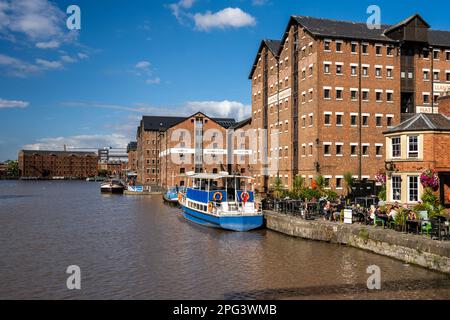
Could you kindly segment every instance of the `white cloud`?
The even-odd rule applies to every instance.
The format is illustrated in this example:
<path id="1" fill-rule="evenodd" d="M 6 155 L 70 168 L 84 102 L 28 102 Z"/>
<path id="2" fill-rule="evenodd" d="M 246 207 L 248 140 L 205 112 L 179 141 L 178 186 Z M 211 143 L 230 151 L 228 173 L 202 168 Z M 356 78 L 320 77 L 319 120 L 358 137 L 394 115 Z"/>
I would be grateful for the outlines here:
<path id="1" fill-rule="evenodd" d="M 84 53 L 78 53 L 77 55 L 79 59 L 86 59 L 90 57 L 86 54 Z"/>
<path id="2" fill-rule="evenodd" d="M 267 4 L 269 0 L 252 0 L 252 5 L 255 6 L 263 6 Z"/>
<path id="3" fill-rule="evenodd" d="M 72 57 L 64 53 L 62 53 L 61 57 L 57 60 L 48 60 L 40 58 L 35 59 L 35 63 L 30 63 L 17 58 L 6 55 L 0 53 L 0 69 L 5 69 L 5 74 L 16 77 L 26 77 L 35 74 L 39 73 L 46 70 L 58 70 L 63 68 L 65 63 L 73 63 L 79 61 L 74 57 Z M 85 59 L 84 57 L 79 59 Z"/>
<path id="4" fill-rule="evenodd" d="M 68 63 L 73 63 L 77 61 L 77 59 L 72 57 L 68 55 L 63 55 L 60 57 L 61 61 Z"/>
<path id="5" fill-rule="evenodd" d="M 2 54 L 0 54 L 0 67 L 3 67 L 6 71 L 6 73 L 12 76 L 23 77 L 29 74 L 36 73 L 40 71 L 40 67 L 36 65 L 23 61 L 19 59 Z"/>
<path id="6" fill-rule="evenodd" d="M 0 98 L 0 109 L 7 108 L 25 108 L 29 106 L 29 102 L 25 101 L 15 100 L 8 100 Z"/>
<path id="7" fill-rule="evenodd" d="M 194 5 L 195 1 L 196 0 L 181 0 L 181 1 L 169 5 L 170 10 L 171 8 L 172 13 L 177 19 L 180 23 L 183 23 L 182 16 L 186 16 L 185 9 L 189 9 Z"/>
<path id="8" fill-rule="evenodd" d="M 140 62 L 136 63 L 135 68 L 140 69 L 148 70 L 149 69 L 151 65 L 150 62 L 146 61 L 138 61 Z"/>
<path id="9" fill-rule="evenodd" d="M 199 30 L 207 31 L 214 28 L 218 28 L 223 29 L 231 27 L 234 28 L 238 28 L 248 26 L 252 26 L 256 24 L 256 20 L 254 17 L 238 8 L 226 8 L 222 10 L 215 13 L 209 11 L 204 14 L 198 13 L 194 15 L 195 27 Z"/>
<path id="10" fill-rule="evenodd" d="M 120 134 L 111 134 L 109 135 L 79 135 L 64 137 L 50 137 L 38 139 L 35 143 L 24 145 L 22 149 L 29 150 L 62 150 L 65 144 L 67 148 L 94 148 L 107 147 L 105 146 L 116 148 L 126 148 L 126 147 L 130 140 L 127 136 Z"/>
<path id="11" fill-rule="evenodd" d="M 51 61 L 43 59 L 36 59 L 36 63 L 46 69 L 59 69 L 63 67 L 63 65 L 61 61 Z"/>
<path id="12" fill-rule="evenodd" d="M 153 71 L 151 67 L 151 63 L 148 61 L 143 60 L 136 63 L 134 67 L 135 70 L 132 71 L 132 73 L 139 77 L 146 77 L 145 83 L 151 85 L 159 84 L 161 83 L 161 79 L 160 78 L 155 76 Z"/>
<path id="13" fill-rule="evenodd" d="M 72 32 L 65 28 L 65 22 L 67 17 L 65 13 L 50 1 L 46 0 L 23 0 L 19 1 L 13 0 L 5 0 L 0 3 L 0 33 L 9 36 L 10 39 L 16 39 L 17 36 L 22 36 L 45 47 L 45 41 L 53 47 L 57 42 L 64 41 L 71 41 L 77 36 L 77 32 Z"/>
<path id="14" fill-rule="evenodd" d="M 118 105 L 114 104 L 95 103 L 85 102 L 64 102 L 60 104 L 65 107 L 72 107 L 95 108 L 114 110 L 136 113 L 140 115 L 151 115 L 160 116 L 164 115 L 171 116 L 188 116 L 198 111 L 202 112 L 211 117 L 232 118 L 239 120 L 243 120 L 251 116 L 251 105 L 246 105 L 240 102 L 234 101 L 224 100 L 222 101 L 191 101 L 178 106 L 157 107 L 147 103 L 136 103 L 131 106 Z"/>
<path id="15" fill-rule="evenodd" d="M 55 40 L 50 40 L 52 41 L 44 42 L 40 42 L 36 43 L 36 47 L 42 49 L 50 49 L 57 48 L 61 45 L 60 44 L 59 42 Z"/>
<path id="16" fill-rule="evenodd" d="M 161 79 L 159 78 L 154 78 L 152 79 L 148 79 L 146 80 L 146 84 L 152 85 L 159 84 L 161 83 Z"/>
<path id="17" fill-rule="evenodd" d="M 224 100 L 225 101 L 198 101 L 188 102 L 186 106 L 190 111 L 191 114 L 199 111 L 204 113 L 209 116 L 213 117 L 228 118 L 233 118 L 239 121 L 250 117 L 251 113 L 251 105 L 245 105 L 241 102 Z"/>

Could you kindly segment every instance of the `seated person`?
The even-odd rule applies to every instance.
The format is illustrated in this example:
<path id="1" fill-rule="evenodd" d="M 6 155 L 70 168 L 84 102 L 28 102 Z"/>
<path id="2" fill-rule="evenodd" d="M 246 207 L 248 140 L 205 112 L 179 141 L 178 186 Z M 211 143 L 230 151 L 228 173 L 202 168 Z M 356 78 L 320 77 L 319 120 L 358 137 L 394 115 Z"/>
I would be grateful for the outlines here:
<path id="1" fill-rule="evenodd" d="M 388 217 L 390 221 L 396 220 L 395 219 L 395 218 L 398 212 L 397 209 L 399 207 L 393 206 L 395 207 L 392 207 L 388 214 Z"/>
<path id="2" fill-rule="evenodd" d="M 324 212 L 324 220 L 330 220 L 332 213 L 332 207 L 330 201 L 327 201 L 326 205 L 325 205 L 323 210 Z"/>
<path id="3" fill-rule="evenodd" d="M 413 221 L 417 220 L 417 217 L 414 211 L 410 210 L 409 209 L 408 216 L 408 220 Z"/>
<path id="4" fill-rule="evenodd" d="M 344 206 L 341 200 L 342 199 L 338 199 L 337 204 L 335 208 L 335 210 L 333 214 L 333 219 L 334 221 L 338 221 L 340 220 L 341 212 L 344 208 Z"/>

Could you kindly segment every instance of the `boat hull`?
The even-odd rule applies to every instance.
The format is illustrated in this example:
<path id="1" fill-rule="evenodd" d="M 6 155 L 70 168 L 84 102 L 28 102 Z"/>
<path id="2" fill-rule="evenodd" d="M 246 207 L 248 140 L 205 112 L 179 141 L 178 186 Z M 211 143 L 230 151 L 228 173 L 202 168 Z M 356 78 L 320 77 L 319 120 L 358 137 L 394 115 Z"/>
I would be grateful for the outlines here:
<path id="1" fill-rule="evenodd" d="M 163 195 L 163 198 L 165 202 L 173 204 L 178 204 L 178 197 L 174 198 L 170 198 L 165 195 Z"/>
<path id="2" fill-rule="evenodd" d="M 124 189 L 123 188 L 107 187 L 102 187 L 101 189 L 101 193 L 119 194 L 123 194 L 124 193 Z"/>
<path id="3" fill-rule="evenodd" d="M 260 228 L 263 224 L 263 215 L 241 216 L 226 216 L 218 217 L 210 215 L 182 206 L 183 214 L 186 219 L 201 225 L 210 227 L 219 228 L 232 231 L 244 232 Z"/>

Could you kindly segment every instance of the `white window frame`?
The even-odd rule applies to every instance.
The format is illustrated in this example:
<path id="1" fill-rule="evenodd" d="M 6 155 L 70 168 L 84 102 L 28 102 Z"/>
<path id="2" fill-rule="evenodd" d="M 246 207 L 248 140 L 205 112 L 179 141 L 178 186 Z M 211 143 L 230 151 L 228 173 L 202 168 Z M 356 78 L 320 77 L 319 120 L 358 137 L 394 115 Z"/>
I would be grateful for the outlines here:
<path id="1" fill-rule="evenodd" d="M 391 179 L 391 201 L 401 201 L 402 191 L 402 176 L 398 175 L 393 175 Z M 397 178 L 400 180 L 399 183 L 399 188 L 396 189 L 398 189 L 400 194 L 398 199 L 395 198 L 394 187 L 394 179 L 398 179 Z"/>
<path id="2" fill-rule="evenodd" d="M 418 203 L 418 202 L 420 199 L 419 177 L 420 176 L 408 176 L 407 179 L 407 202 L 410 203 Z M 411 183 L 411 179 L 414 178 L 416 179 L 416 186 L 418 186 L 414 189 L 417 190 L 417 200 L 411 200 L 411 190 L 412 192 Z"/>
<path id="3" fill-rule="evenodd" d="M 395 136 L 391 138 L 391 158 L 394 159 L 400 159 L 402 156 L 402 149 L 401 136 Z M 399 152 L 400 152 L 398 156 L 394 156 L 394 139 L 398 139 L 399 141 L 398 145 L 399 147 Z"/>
<path id="4" fill-rule="evenodd" d="M 419 135 L 408 135 L 407 138 L 407 154 L 408 158 L 413 159 L 418 159 L 419 157 L 420 139 Z M 417 151 L 411 151 L 411 147 L 410 138 L 414 138 L 413 137 L 417 138 L 416 144 L 417 146 Z M 411 157 L 412 152 L 413 153 L 417 153 L 417 156 L 415 157 Z"/>

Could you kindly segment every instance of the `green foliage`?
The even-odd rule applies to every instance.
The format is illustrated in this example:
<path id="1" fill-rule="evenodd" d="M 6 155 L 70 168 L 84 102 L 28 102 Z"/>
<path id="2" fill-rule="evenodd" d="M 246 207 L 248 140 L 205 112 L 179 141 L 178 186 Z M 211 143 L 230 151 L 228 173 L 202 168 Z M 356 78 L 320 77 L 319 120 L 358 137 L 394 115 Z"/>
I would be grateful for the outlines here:
<path id="1" fill-rule="evenodd" d="M 106 177 L 108 175 L 108 171 L 104 169 L 100 169 L 99 171 L 98 169 L 98 175 L 101 177 Z"/>
<path id="2" fill-rule="evenodd" d="M 369 237 L 369 233 L 367 229 L 366 228 L 362 228 L 359 233 L 359 237 L 366 241 L 367 241 Z"/>
<path id="3" fill-rule="evenodd" d="M 319 175 L 315 177 L 315 180 L 317 184 L 317 188 L 319 191 L 323 191 L 325 187 L 325 179 L 323 175 Z"/>
<path id="4" fill-rule="evenodd" d="M 305 183 L 305 179 L 304 178 L 300 176 L 296 176 L 293 183 L 293 189 L 291 193 L 291 197 L 294 199 L 299 199 Z"/>
<path id="5" fill-rule="evenodd" d="M 445 208 L 441 205 L 439 199 L 430 187 L 425 188 L 425 189 L 421 199 L 423 203 L 415 206 L 414 209 L 415 212 L 426 211 L 428 212 L 428 217 L 431 219 L 441 216 L 445 216 L 446 212 Z"/>
<path id="6" fill-rule="evenodd" d="M 337 200 L 338 196 L 339 195 L 335 192 L 331 190 L 326 190 L 324 193 L 324 194 L 327 198 L 328 201 L 333 201 Z"/>
<path id="7" fill-rule="evenodd" d="M 429 204 L 436 207 L 437 206 L 439 205 L 439 200 L 431 188 L 425 188 L 424 192 L 421 199 L 424 204 Z"/>
<path id="8" fill-rule="evenodd" d="M 276 199 L 281 199 L 285 193 L 284 187 L 282 181 L 283 180 L 279 177 L 276 177 L 274 181 L 273 188 L 273 197 Z"/>
<path id="9" fill-rule="evenodd" d="M 5 162 L 7 166 L 7 173 L 9 177 L 19 177 L 19 168 L 18 161 L 9 160 Z"/>
<path id="10" fill-rule="evenodd" d="M 319 190 L 315 190 L 310 188 L 304 188 L 301 192 L 299 198 L 300 199 L 306 199 L 310 202 L 313 198 L 318 199 L 321 197 L 321 194 Z"/>
<path id="11" fill-rule="evenodd" d="M 386 201 L 387 198 L 386 193 L 386 185 L 383 185 L 378 195 L 378 198 L 382 201 Z"/>
<path id="12" fill-rule="evenodd" d="M 397 226 L 403 226 L 407 223 L 406 222 L 408 215 L 408 210 L 404 209 L 400 209 L 397 213 L 395 217 L 394 221 Z"/>
<path id="13" fill-rule="evenodd" d="M 350 172 L 346 172 L 343 177 L 347 191 L 347 195 L 351 193 L 351 188 L 353 185 L 354 181 L 353 174 Z"/>

